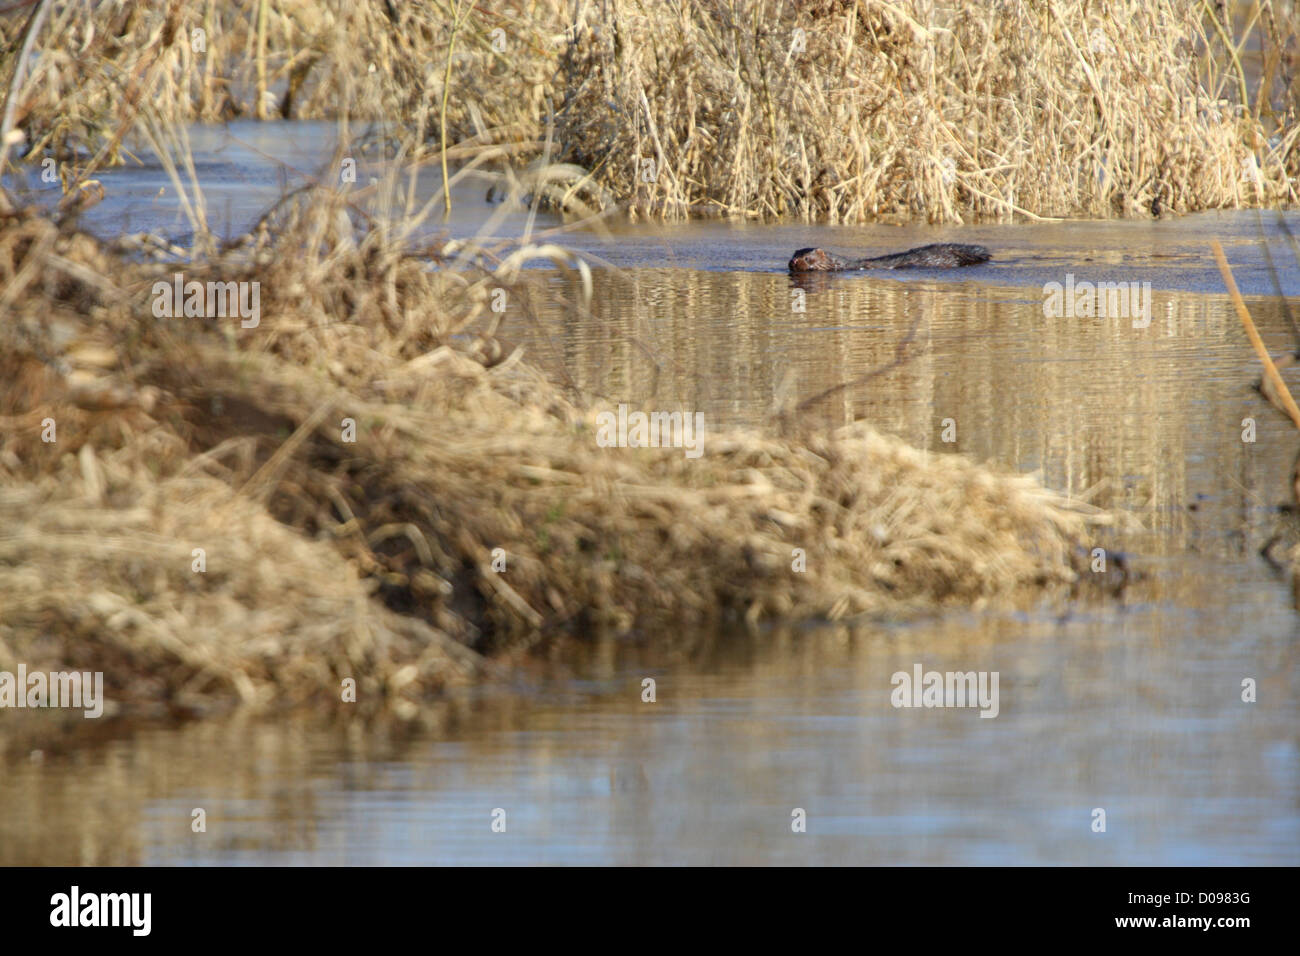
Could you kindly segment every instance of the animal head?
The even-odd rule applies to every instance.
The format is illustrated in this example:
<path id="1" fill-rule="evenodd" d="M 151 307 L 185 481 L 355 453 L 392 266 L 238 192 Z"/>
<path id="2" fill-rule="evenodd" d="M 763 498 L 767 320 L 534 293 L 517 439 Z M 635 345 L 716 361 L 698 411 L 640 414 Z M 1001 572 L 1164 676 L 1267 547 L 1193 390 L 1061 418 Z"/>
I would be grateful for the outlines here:
<path id="1" fill-rule="evenodd" d="M 804 248 L 796 251 L 789 263 L 789 272 L 830 271 L 836 268 L 835 263 L 830 254 L 819 248 Z"/>

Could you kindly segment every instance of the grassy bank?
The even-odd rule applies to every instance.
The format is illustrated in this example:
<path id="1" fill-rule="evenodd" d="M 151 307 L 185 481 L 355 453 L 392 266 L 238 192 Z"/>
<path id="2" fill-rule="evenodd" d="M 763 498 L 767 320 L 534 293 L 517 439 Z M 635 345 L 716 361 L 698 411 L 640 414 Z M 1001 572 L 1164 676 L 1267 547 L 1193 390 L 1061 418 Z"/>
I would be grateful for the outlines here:
<path id="1" fill-rule="evenodd" d="M 129 711 L 198 712 L 239 702 L 260 708 L 338 699 L 342 680 L 356 678 L 363 707 L 417 701 L 455 681 L 474 679 L 500 653 L 565 634 L 718 622 L 890 616 L 1022 600 L 1071 583 L 1095 516 L 1020 476 L 1001 475 L 957 456 L 930 456 L 860 424 L 833 434 L 807 431 L 792 419 L 761 432 L 706 433 L 699 458 L 675 448 L 604 448 L 597 440 L 600 410 L 550 385 L 498 340 L 490 292 L 519 293 L 508 261 L 496 271 L 427 268 L 429 250 L 410 250 L 379 228 L 358 235 L 340 228 L 341 199 L 321 191 L 300 197 L 299 212 L 256 248 L 239 247 L 185 267 L 129 260 L 71 226 L 23 211 L 0 219 L 0 279 L 6 316 L 0 334 L 0 667 L 102 669 L 110 698 Z M 156 317 L 155 304 L 178 270 L 190 280 L 260 281 L 261 320 Z"/>
<path id="2" fill-rule="evenodd" d="M 14 86 L 12 124 L 26 135 L 32 161 L 55 156 L 70 182 L 120 158 L 124 131 L 144 117 L 161 126 L 242 116 L 308 118 L 348 116 L 382 121 L 387 137 L 436 153 L 444 146 L 500 163 L 518 163 L 542 153 L 590 170 L 598 186 L 590 201 L 653 216 L 713 214 L 831 219 L 922 219 L 939 222 L 1031 216 L 1132 216 L 1296 202 L 1300 159 L 1300 29 L 1290 1 L 1239 5 L 1133 0 L 1108 3 L 1020 2 L 980 5 L 913 0 L 840 0 L 680 3 L 662 0 L 395 3 L 273 2 L 181 4 L 120 2 L 17 5 L 0 17 L 6 87 Z M 14 74 L 30 14 L 49 6 L 25 78 Z"/>

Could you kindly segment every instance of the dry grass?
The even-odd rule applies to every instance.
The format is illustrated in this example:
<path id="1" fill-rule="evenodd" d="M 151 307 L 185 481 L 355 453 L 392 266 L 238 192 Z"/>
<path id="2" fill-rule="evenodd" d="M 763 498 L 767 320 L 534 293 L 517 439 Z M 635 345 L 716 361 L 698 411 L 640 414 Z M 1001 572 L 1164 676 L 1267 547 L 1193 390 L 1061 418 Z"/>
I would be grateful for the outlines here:
<path id="1" fill-rule="evenodd" d="M 497 288 L 524 300 L 519 263 L 545 255 L 589 281 L 584 266 L 552 246 L 489 251 L 467 244 L 418 247 L 412 239 L 433 208 L 417 209 L 392 172 L 374 214 L 317 183 L 288 196 L 248 235 L 221 247 L 209 236 L 181 121 L 237 115 L 376 115 L 392 121 L 395 154 L 415 163 L 440 162 L 439 129 L 470 165 L 540 153 L 517 190 L 579 210 L 582 170 L 551 162 L 581 154 L 599 181 L 582 195 L 602 206 L 601 182 L 637 207 L 669 214 L 704 205 L 739 213 L 881 214 L 880 196 L 907 205 L 925 194 L 898 192 L 914 156 L 897 143 L 886 164 L 859 148 L 905 132 L 862 105 L 888 84 L 920 97 L 924 88 L 902 78 L 920 39 L 877 4 L 792 11 L 757 4 L 743 23 L 729 7 L 607 4 L 601 31 L 590 29 L 595 5 L 578 5 L 579 29 L 564 38 L 567 5 L 536 4 L 517 16 L 465 0 L 460 4 L 39 4 L 61 45 L 42 52 L 7 104 L 30 142 L 70 161 L 63 219 L 5 206 L 0 228 L 0 667 L 102 669 L 113 701 L 127 712 L 199 712 L 240 702 L 256 709 L 338 700 L 341 680 L 356 678 L 361 706 L 411 708 L 451 682 L 480 676 L 500 653 L 569 633 L 717 623 L 900 615 L 1041 598 L 1045 589 L 1070 585 L 1093 514 L 1021 477 L 1002 475 L 955 456 L 929 456 L 860 424 L 833 434 L 812 433 L 790 419 L 767 431 L 708 434 L 701 459 L 668 449 L 604 449 L 595 442 L 595 407 L 547 382 L 497 337 L 503 320 L 488 305 Z M 147 264 L 76 230 L 77 181 L 114 157 L 131 135 L 158 152 L 196 230 L 184 267 Z M 782 88 L 768 54 L 794 16 L 846 32 L 848 65 L 873 70 L 851 96 L 793 81 L 803 67 L 791 60 Z M 189 280 L 260 283 L 261 324 L 245 330 L 236 319 L 155 319 L 152 286 L 179 271 Z M 930 85 L 933 133 L 987 129 L 951 84 Z M 784 151 L 807 117 L 826 124 L 817 143 L 800 134 L 800 168 L 843 168 L 846 178 L 830 190 L 791 181 Z M 612 159 L 645 157 L 648 142 L 665 160 L 653 189 L 631 184 Z M 957 177 L 1023 195 L 1012 167 Z M 979 205 L 970 192 L 951 192 L 946 214 L 1006 212 L 1006 204 Z M 787 103 L 799 121 L 776 124 L 775 104 L 798 93 L 822 101 Z M 0 18 L 10 50 L 20 45 L 24 15 Z M 982 94 L 1000 130 L 1016 104 Z M 492 29 L 504 23 L 513 59 L 492 50 Z M 975 62 L 994 63 L 1001 47 L 990 38 Z M 810 49 L 831 55 L 830 36 L 810 36 Z M 201 26 L 207 51 L 196 60 L 190 40 Z M 661 57 L 692 43 L 688 61 Z M 695 77 L 702 99 L 674 82 Z M 457 56 L 447 60 L 455 13 Z"/>
<path id="2" fill-rule="evenodd" d="M 96 151 L 102 143 L 120 139 L 121 125 L 136 108 L 150 107 L 170 125 L 186 121 L 217 122 L 237 117 L 276 118 L 330 118 L 343 114 L 388 121 L 403 130 L 437 110 L 445 84 L 445 67 L 457 0 L 427 3 L 323 2 L 316 0 L 181 3 L 140 4 L 124 0 L 55 4 L 43 33 L 39 57 L 19 95 L 19 118 L 37 149 Z M 546 55 L 536 22 L 557 16 L 555 3 L 529 4 L 513 16 L 481 3 L 460 29 L 451 83 L 459 90 L 481 85 L 471 103 L 455 98 L 448 129 L 461 140 L 474 136 L 473 115 L 490 117 L 494 132 L 505 131 L 511 118 L 534 125 L 546 88 Z M 15 8 L 0 18 L 4 47 L 9 49 L 24 27 L 32 6 Z M 492 29 L 506 30 L 512 51 L 509 57 L 492 50 Z"/>
<path id="3" fill-rule="evenodd" d="M 105 672 L 108 696 L 135 713 L 194 714 L 233 699 L 257 708 L 282 707 L 341 691 L 343 678 L 354 678 L 363 704 L 394 703 L 409 689 L 422 692 L 475 675 L 478 657 L 415 617 L 395 614 L 376 603 L 356 570 L 331 547 L 307 539 L 271 517 L 262 505 L 209 476 L 181 475 L 160 481 L 119 469 L 120 454 L 101 461 L 88 443 L 76 460 L 79 470 L 0 491 L 0 511 L 7 529 L 0 539 L 0 593 L 5 594 L 3 670 L 14 672 L 18 663 Z M 194 547 L 205 548 L 206 573 L 193 573 Z"/>
<path id="4" fill-rule="evenodd" d="M 677 4 L 667 0 L 630 0 L 606 5 L 613 16 L 588 30 L 568 52 L 559 135 L 575 161 L 601 171 L 601 181 L 643 210 L 679 214 L 711 205 L 728 213 L 852 220 L 881 218 L 957 222 L 978 217 L 1147 215 L 1153 208 L 1178 211 L 1295 201 L 1300 148 L 1294 91 L 1286 87 L 1286 115 L 1265 117 L 1241 106 L 1235 72 L 1200 4 L 1173 2 L 943 4 L 922 0 Z M 1294 76 L 1297 43 L 1295 21 L 1259 20 L 1254 37 L 1267 32 L 1266 49 L 1285 51 Z M 653 183 L 638 175 L 647 160 L 658 167 Z M 1269 94 L 1285 79 L 1280 72 L 1263 85 Z M 1266 142 L 1269 129 L 1281 129 L 1275 143 Z"/>
<path id="5" fill-rule="evenodd" d="M 1294 364 L 1300 353 L 1284 354 L 1278 362 L 1270 355 L 1237 285 L 1221 244 L 1212 239 L 1211 247 L 1227 291 L 1242 326 L 1264 369 L 1258 388 L 1262 395 L 1281 412 L 1300 430 L 1300 409 L 1279 370 Z M 1260 555 L 1278 570 L 1286 570 L 1289 574 L 1296 608 L 1300 610 L 1300 543 L 1294 543 L 1296 528 L 1295 515 L 1300 512 L 1300 453 L 1292 465 L 1290 481 L 1295 506 L 1280 512 L 1276 530 L 1260 550 Z M 1275 547 L 1290 538 L 1292 542 L 1285 550 L 1283 561 L 1279 562 L 1273 555 Z"/>
<path id="6" fill-rule="evenodd" d="M 557 635 L 667 624 L 895 615 L 1039 597 L 1045 588 L 1068 584 L 1092 515 L 1021 476 L 1002 476 L 958 457 L 925 455 L 862 425 L 831 435 L 785 430 L 709 435 L 700 459 L 669 449 L 611 449 L 596 445 L 593 410 L 549 385 L 495 339 L 488 290 L 509 285 L 510 261 L 493 271 L 426 267 L 429 250 L 410 250 L 377 227 L 355 235 L 341 226 L 339 200 L 320 192 L 306 197 L 276 236 L 184 269 L 187 278 L 261 281 L 262 324 L 243 330 L 236 319 L 155 319 L 149 306 L 152 283 L 175 269 L 123 260 L 83 233 L 28 212 L 6 216 L 0 226 L 0 277 L 7 312 L 0 334 L 0 664 L 100 669 L 126 709 L 197 708 L 239 700 L 258 707 L 336 698 L 341 678 L 355 676 L 367 701 L 416 699 L 482 668 L 479 658 Z M 204 548 L 207 572 L 192 571 L 193 548 Z M 491 569 L 497 547 L 507 556 L 505 574 Z M 356 421 L 356 442 L 343 439 L 344 418 Z M 47 418 L 57 425 L 57 441 L 41 441 Z M 806 571 L 794 570 L 795 548 L 806 552 Z"/>
<path id="7" fill-rule="evenodd" d="M 517 5 L 451 0 L 423 4 L 303 0 L 145 4 L 110 2 L 53 4 L 39 57 L 17 91 L 15 117 L 37 157 L 53 155 L 70 168 L 69 183 L 121 155 L 123 136 L 143 111 L 165 126 L 241 116 L 310 118 L 351 116 L 378 120 L 409 157 L 446 146 L 503 163 L 539 155 L 553 128 L 553 158 L 591 169 L 599 186 L 592 196 L 644 215 L 794 216 L 835 220 L 922 219 L 944 222 L 1022 216 L 1111 216 L 1296 202 L 1300 164 L 1300 39 L 1292 0 L 1233 6 L 1180 0 L 971 4 L 910 0 L 716 0 L 692 5 L 670 0 L 538 0 Z M 0 46 L 16 50 L 31 6 L 0 15 Z"/>

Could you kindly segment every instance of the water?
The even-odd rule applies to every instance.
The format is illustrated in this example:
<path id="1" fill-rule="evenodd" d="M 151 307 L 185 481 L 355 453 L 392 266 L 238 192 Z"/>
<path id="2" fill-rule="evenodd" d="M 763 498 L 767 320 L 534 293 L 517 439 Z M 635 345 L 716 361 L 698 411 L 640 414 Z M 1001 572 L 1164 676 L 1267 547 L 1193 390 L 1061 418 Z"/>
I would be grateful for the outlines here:
<path id="1" fill-rule="evenodd" d="M 1158 289 L 1221 293 L 1222 281 L 1207 251 L 1210 238 L 1223 242 L 1243 294 L 1300 296 L 1300 276 L 1295 267 L 1294 243 L 1278 227 L 1279 216 L 1299 236 L 1297 213 L 1251 211 L 1205 214 L 1165 221 L 1054 222 L 963 227 L 766 225 L 743 222 L 698 221 L 684 224 L 631 224 L 611 218 L 600 230 L 566 228 L 555 216 L 536 216 L 537 233 L 560 230 L 566 246 L 622 268 L 655 267 L 727 272 L 750 271 L 783 272 L 793 249 L 814 245 L 855 254 L 875 254 L 938 240 L 984 243 L 995 251 L 995 262 L 959 273 L 964 279 L 1039 288 L 1071 271 L 1098 281 L 1150 281 Z M 245 233 L 284 192 L 315 182 L 339 182 L 339 171 L 329 164 L 338 136 L 335 125 L 321 122 L 264 123 L 240 121 L 221 126 L 195 126 L 188 132 L 209 226 L 224 239 Z M 106 189 L 106 199 L 83 214 L 81 225 L 104 236 L 153 231 L 185 244 L 193 234 L 168 173 L 148 150 L 135 143 L 135 163 L 96 175 Z M 487 237 L 519 237 L 529 219 L 526 211 L 483 202 L 493 179 L 471 171 L 454 191 L 451 219 L 432 218 L 428 232 L 458 238 L 477 237 L 488 223 Z M 58 183 L 42 183 L 32 167 L 22 180 L 6 179 L 6 184 L 47 203 L 61 196 Z M 357 190 L 388 171 L 376 151 L 345 152 L 357 160 Z M 420 171 L 416 196 L 419 203 L 441 196 L 440 171 L 432 167 Z M 900 281 L 930 281 L 944 273 L 895 273 Z M 374 199 L 358 203 L 372 213 L 380 210 Z M 353 133 L 381 132 L 355 123 Z M 181 182 L 192 196 L 192 185 L 182 169 Z M 408 182 L 404 174 L 398 183 L 403 199 Z"/>
<path id="2" fill-rule="evenodd" d="M 1275 354 L 1296 344 L 1288 308 L 1300 312 L 1300 269 L 1274 213 L 1246 212 L 1145 223 L 1077 223 L 937 229 L 734 225 L 618 226 L 613 241 L 579 231 L 563 241 L 605 259 L 590 309 L 580 308 L 572 280 L 547 273 L 534 324 L 508 311 L 502 332 L 559 379 L 602 399 L 701 410 L 710 424 L 760 423 L 774 404 L 807 401 L 803 415 L 827 427 L 861 418 L 936 454 L 957 450 L 1126 513 L 1136 524 L 1098 537 L 1099 547 L 1123 547 L 1144 575 L 1120 595 L 1011 613 L 966 613 L 902 625 L 594 638 L 518 658 L 511 680 L 463 692 L 430 708 L 418 727 L 309 715 L 114 729 L 108 740 L 11 762 L 0 783 L 0 863 L 592 863 L 1209 864 L 1300 863 L 1300 697 L 1295 600 L 1289 584 L 1256 553 L 1277 529 L 1297 539 L 1280 514 L 1300 438 L 1250 387 L 1260 373 L 1206 246 L 1221 239 L 1262 333 Z M 308 166 L 328 147 L 329 127 L 236 126 L 251 151 L 215 129 L 196 134 L 210 205 L 237 232 L 280 192 L 281 174 L 258 151 Z M 958 272 L 830 279 L 800 289 L 782 271 L 797 246 L 882 252 L 938 239 L 984 243 L 995 262 Z M 998 671 L 1001 712 L 892 708 L 890 676 L 920 663 L 927 670 Z M 1135 329 L 1130 318 L 1045 318 L 1042 285 L 1076 279 L 1152 282 L 1152 324 Z M 85 221 L 104 232 L 187 229 L 158 193 L 158 169 L 103 174 L 108 197 Z M 472 236 L 491 211 L 478 186 L 461 191 L 449 233 Z M 510 212 L 492 231 L 517 235 L 527 217 Z M 807 834 L 790 832 L 794 808 L 807 811 Z M 1241 702 L 1244 678 L 1257 681 L 1258 702 Z M 207 833 L 191 832 L 193 809 L 207 811 Z M 1093 808 L 1106 809 L 1107 832 L 1092 832 Z M 641 702 L 643 679 L 655 679 L 657 702 Z M 1256 421 L 1256 441 L 1241 440 L 1245 418 Z M 490 829 L 496 809 L 505 811 L 506 833 Z M 946 418 L 956 427 L 955 443 L 940 440 Z"/>

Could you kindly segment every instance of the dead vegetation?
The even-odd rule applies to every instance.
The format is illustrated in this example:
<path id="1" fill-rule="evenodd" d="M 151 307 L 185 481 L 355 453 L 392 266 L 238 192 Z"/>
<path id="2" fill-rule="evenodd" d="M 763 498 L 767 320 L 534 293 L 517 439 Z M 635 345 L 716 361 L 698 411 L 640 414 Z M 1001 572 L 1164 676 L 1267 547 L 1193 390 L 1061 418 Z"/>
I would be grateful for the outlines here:
<path id="1" fill-rule="evenodd" d="M 1263 367 L 1263 373 L 1256 385 L 1256 390 L 1300 431 L 1300 410 L 1281 372 L 1295 364 L 1300 355 L 1300 348 L 1283 354 L 1276 359 L 1271 355 L 1239 290 L 1221 244 L 1215 239 L 1211 245 L 1225 287 L 1244 330 Z M 1300 452 L 1292 464 L 1289 484 L 1293 500 L 1279 509 L 1277 525 L 1273 533 L 1260 549 L 1260 556 L 1277 570 L 1289 575 L 1296 609 L 1300 609 L 1300 545 L 1297 541 L 1297 516 L 1300 512 Z M 1293 332 L 1300 334 L 1285 298 L 1281 301 L 1291 322 Z M 1290 240 L 1293 252 L 1300 262 L 1300 250 L 1289 230 L 1285 230 Z"/>
<path id="2" fill-rule="evenodd" d="M 428 268 L 428 250 L 410 251 L 382 231 L 339 232 L 338 199 L 320 191 L 269 245 L 183 266 L 184 278 L 260 281 L 261 324 L 245 330 L 237 319 L 154 318 L 152 287 L 181 268 L 122 259 L 74 228 L 25 211 L 0 222 L 0 272 L 5 312 L 0 337 L 0 669 L 66 666 L 104 671 L 112 699 L 128 710 L 198 710 L 238 701 L 267 708 L 304 700 L 337 700 L 342 679 L 353 676 L 369 704 L 417 701 L 452 681 L 475 677 L 493 655 L 560 635 L 742 618 L 751 621 L 907 614 L 1030 598 L 1074 580 L 1078 547 L 1095 515 L 1018 476 L 1003 476 L 956 456 L 929 456 L 860 424 L 832 435 L 786 430 L 706 435 L 703 457 L 687 458 L 680 449 L 606 448 L 595 442 L 595 409 L 553 388 L 515 354 L 491 348 L 488 290 L 505 283 L 510 258 L 494 271 Z"/>
<path id="3" fill-rule="evenodd" d="M 687 208 L 848 218 L 915 204 L 942 184 L 944 215 L 1001 214 L 1008 204 L 979 198 L 970 185 L 1027 197 L 1016 171 L 1036 155 L 1016 145 L 991 168 L 958 165 L 957 185 L 931 176 L 902 191 L 915 140 L 861 97 L 901 90 L 935 139 L 982 129 L 973 109 L 1016 110 L 1011 92 L 938 81 L 920 33 L 947 43 L 976 27 L 910 27 L 901 6 L 825 5 L 682 8 L 661 4 L 533 4 L 517 15 L 466 0 L 458 5 L 30 3 L 0 15 L 7 50 L 45 31 L 61 41 L 6 69 L 6 124 L 62 163 L 66 200 L 49 216 L 0 195 L 0 668 L 103 670 L 112 703 L 125 713 L 199 713 L 240 703 L 256 710 L 339 700 L 344 681 L 355 679 L 360 707 L 411 711 L 451 683 L 479 678 L 507 653 L 564 635 L 643 629 L 662 635 L 719 622 L 892 617 L 1029 600 L 1073 583 L 1087 529 L 1104 517 L 1035 484 L 952 456 L 928 456 L 861 423 L 829 435 L 807 429 L 794 414 L 768 430 L 706 434 L 702 458 L 667 449 L 601 447 L 595 437 L 598 406 L 547 381 L 499 337 L 503 320 L 488 305 L 495 289 L 522 293 L 521 263 L 541 256 L 575 272 L 591 295 L 587 266 L 545 241 L 493 250 L 469 243 L 418 244 L 432 205 L 417 208 L 397 176 L 448 157 L 466 167 L 540 157 L 508 190 L 578 211 L 619 201 L 672 216 Z M 248 234 L 223 245 L 210 236 L 183 122 L 276 112 L 293 117 L 333 115 L 371 115 L 393 123 L 380 136 L 396 158 L 377 203 L 314 181 L 289 194 Z M 75 227 L 90 174 L 141 140 L 161 159 L 194 229 L 191 249 L 98 241 Z M 186 282 L 257 283 L 261 320 L 157 317 L 157 285 L 180 274 Z M 790 60 L 783 88 L 769 56 L 787 24 L 810 22 L 808 54 L 835 64 L 852 95 L 807 80 L 777 126 L 775 108 L 802 66 Z M 801 169 L 830 168 L 834 189 L 793 179 L 787 151 L 798 136 Z M 1099 155 L 1095 132 L 1066 117 L 1077 150 Z M 646 188 L 626 175 L 652 156 L 663 176 Z M 1006 52 L 990 34 L 970 70 Z M 559 161 L 579 155 L 596 180 Z M 898 139 L 886 162 L 874 151 L 889 136 Z M 700 80 L 696 87 L 660 82 L 671 75 Z M 492 47 L 504 29 L 510 57 Z"/>
<path id="4" fill-rule="evenodd" d="M 12 122 L 27 135 L 28 159 L 57 158 L 70 190 L 103 163 L 127 159 L 122 140 L 139 110 L 149 110 L 163 126 L 237 118 L 372 118 L 413 157 L 450 151 L 502 164 L 525 162 L 554 145 L 547 158 L 592 171 L 591 206 L 618 204 L 634 214 L 675 217 L 702 214 L 844 220 L 921 218 L 936 222 L 1063 216 L 1134 216 L 1295 202 L 1300 163 L 1300 23 L 1290 0 L 1228 5 L 1161 0 L 973 4 L 910 0 L 718 0 L 684 5 L 676 0 L 536 0 L 515 6 L 459 0 L 421 4 L 308 0 L 142 4 L 111 2 L 13 4 L 0 17 L 0 47 L 15 52 L 34 10 L 50 8 L 37 53 L 15 91 Z M 18 58 L 11 52 L 0 75 L 13 78 Z"/>
<path id="5" fill-rule="evenodd" d="M 600 179 L 639 210 L 679 214 L 710 205 L 731 214 L 848 220 L 885 219 L 949 222 L 990 218 L 1134 215 L 1295 201 L 1300 148 L 1294 87 L 1296 22 L 1256 17 L 1249 22 L 1273 59 L 1252 107 L 1244 77 L 1238 85 L 1236 50 L 1225 54 L 1224 30 L 1201 5 L 1169 2 L 948 4 L 927 2 L 714 3 L 690 5 L 644 0 L 609 4 L 566 52 L 560 135 L 574 161 L 600 171 Z M 618 103 L 621 123 L 601 107 Z M 640 175 L 649 162 L 655 176 Z"/>

